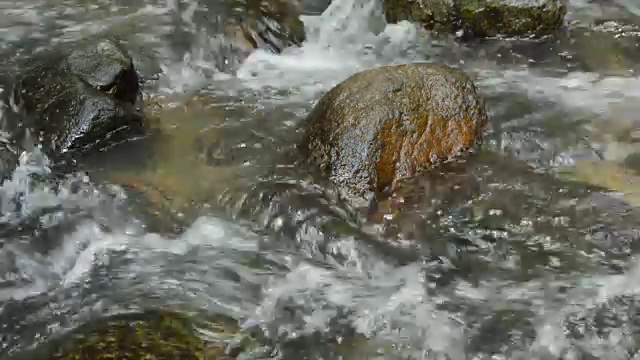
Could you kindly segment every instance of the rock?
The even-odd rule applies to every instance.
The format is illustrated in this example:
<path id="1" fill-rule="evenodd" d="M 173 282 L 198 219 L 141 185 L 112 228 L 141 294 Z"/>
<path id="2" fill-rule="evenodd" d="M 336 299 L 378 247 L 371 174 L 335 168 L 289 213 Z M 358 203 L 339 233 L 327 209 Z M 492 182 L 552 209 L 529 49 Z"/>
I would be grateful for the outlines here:
<path id="1" fill-rule="evenodd" d="M 430 30 L 449 32 L 464 30 L 464 37 L 523 36 L 543 36 L 551 33 L 562 25 L 567 9 L 564 0 L 385 0 L 384 4 L 388 22 L 395 22 L 406 20 L 418 22 Z"/>
<path id="2" fill-rule="evenodd" d="M 98 146 L 103 146 L 133 135 L 140 135 L 143 128 L 142 116 L 136 108 L 136 103 L 140 95 L 140 89 L 137 75 L 130 57 L 116 42 L 109 40 L 102 40 L 84 44 L 76 50 L 69 53 L 59 49 L 48 52 L 32 60 L 32 65 L 21 72 L 13 92 L 14 112 L 8 116 L 6 127 L 14 142 L 21 144 L 30 139 L 40 142 L 49 156 L 58 156 L 68 152 L 82 151 Z"/>
<path id="3" fill-rule="evenodd" d="M 567 10 L 565 0 L 464 0 L 458 0 L 457 10 L 461 25 L 465 32 L 469 32 L 475 36 L 491 37 L 500 35 L 511 36 L 541 36 L 550 34 L 562 25 Z"/>
<path id="4" fill-rule="evenodd" d="M 239 49 L 245 56 L 255 49 L 264 49 L 278 54 L 286 47 L 299 45 L 306 39 L 304 25 L 300 17 L 302 9 L 297 0 L 253 0 L 243 1 L 235 0 L 228 2 L 229 15 L 225 22 L 224 29 L 226 35 L 231 39 L 231 43 Z M 214 8 L 219 4 L 213 4 Z"/>
<path id="5" fill-rule="evenodd" d="M 384 8 L 387 21 L 391 23 L 395 23 L 403 20 L 407 20 L 419 23 L 427 29 L 442 32 L 452 32 L 456 30 L 455 19 L 455 8 L 454 0 L 384 0 Z"/>
<path id="6" fill-rule="evenodd" d="M 107 153 L 83 163 L 93 179 L 99 179 L 124 186 L 133 197 L 136 211 L 151 212 L 153 216 L 141 216 L 153 223 L 155 218 L 161 218 L 164 225 L 179 223 L 187 227 L 228 187 L 236 187 L 242 183 L 242 165 L 245 153 L 252 150 L 235 146 L 236 141 L 240 143 L 252 137 L 245 127 L 234 133 L 224 121 L 228 116 L 224 106 L 215 104 L 221 100 L 204 94 L 188 98 L 172 97 L 165 99 L 158 97 L 149 102 L 156 102 L 157 106 L 145 106 L 145 119 L 148 135 L 136 143 L 115 147 Z M 137 154 L 147 153 L 135 162 L 130 158 L 125 162 L 117 160 L 133 152 Z M 129 146 L 141 148 L 130 151 Z M 162 228 L 153 231 L 165 232 Z"/>
<path id="7" fill-rule="evenodd" d="M 206 342 L 196 335 L 196 329 L 188 317 L 173 312 L 162 310 L 147 310 L 142 312 L 114 315 L 86 323 L 59 338 L 36 348 L 34 355 L 31 351 L 24 355 L 24 359 L 33 358 L 55 360 L 90 359 L 98 360 L 117 359 L 141 359 L 170 360 L 177 359 L 194 360 L 207 359 L 218 360 L 235 358 L 240 349 L 233 349 L 229 355 L 225 353 L 226 341 Z M 227 321 L 219 324 L 208 324 L 207 330 L 221 338 L 237 335 L 238 331 L 237 324 Z M 245 346 L 250 342 L 242 340 L 241 345 Z"/>
<path id="8" fill-rule="evenodd" d="M 382 192 L 400 178 L 414 175 L 471 148 L 480 141 L 483 130 L 488 121 L 483 101 L 477 93 L 475 85 L 463 72 L 444 65 L 428 64 L 410 64 L 381 67 L 357 73 L 336 86 L 323 96 L 306 120 L 307 127 L 301 146 L 303 154 L 335 183 L 354 195 L 364 195 L 367 191 Z"/>

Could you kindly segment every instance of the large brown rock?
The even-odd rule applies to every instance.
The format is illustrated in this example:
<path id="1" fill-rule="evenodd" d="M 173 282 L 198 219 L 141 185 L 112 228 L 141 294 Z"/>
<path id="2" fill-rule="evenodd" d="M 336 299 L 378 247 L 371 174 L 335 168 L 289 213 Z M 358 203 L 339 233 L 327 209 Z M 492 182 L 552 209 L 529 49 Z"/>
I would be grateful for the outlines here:
<path id="1" fill-rule="evenodd" d="M 376 68 L 355 74 L 325 94 L 307 118 L 307 128 L 301 147 L 303 153 L 335 183 L 354 195 L 364 195 L 367 191 L 382 192 L 400 178 L 414 175 L 471 148 L 480 141 L 483 130 L 488 121 L 483 100 L 479 97 L 475 86 L 468 76 L 461 71 L 444 65 L 430 64 L 408 64 Z"/>

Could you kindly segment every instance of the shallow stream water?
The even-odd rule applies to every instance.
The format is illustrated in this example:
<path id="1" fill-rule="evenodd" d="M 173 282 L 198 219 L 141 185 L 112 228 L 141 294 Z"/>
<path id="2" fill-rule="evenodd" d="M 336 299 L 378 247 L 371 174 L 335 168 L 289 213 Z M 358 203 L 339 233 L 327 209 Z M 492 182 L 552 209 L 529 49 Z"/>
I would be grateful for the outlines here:
<path id="1" fill-rule="evenodd" d="M 97 316 L 150 307 L 223 314 L 235 318 L 245 328 L 259 327 L 273 340 L 271 358 L 379 359 L 640 359 L 640 287 L 638 185 L 637 169 L 623 160 L 640 149 L 632 135 L 640 123 L 640 82 L 635 75 L 640 58 L 640 7 L 631 0 L 602 1 L 570 0 L 569 29 L 544 40 L 495 39 L 465 43 L 452 38 L 430 36 L 411 23 L 385 24 L 376 0 L 334 0 L 332 4 L 305 1 L 308 41 L 279 55 L 257 51 L 239 64 L 219 43 L 214 1 L 0 0 L 0 78 L 9 78 L 24 58 L 41 48 L 102 32 L 123 38 L 147 81 L 145 90 L 156 133 L 149 138 L 116 147 L 83 161 L 79 171 L 54 182 L 41 180 L 51 171 L 49 161 L 36 149 L 22 155 L 20 167 L 0 187 L 0 354 L 7 357 Z M 444 62 L 468 71 L 484 96 L 491 119 L 482 154 L 464 166 L 447 169 L 409 194 L 399 222 L 385 227 L 359 226 L 349 208 L 335 201 L 328 190 L 288 162 L 302 120 L 323 93 L 355 72 L 380 65 L 421 61 Z M 328 230 L 331 221 L 342 224 Z"/>

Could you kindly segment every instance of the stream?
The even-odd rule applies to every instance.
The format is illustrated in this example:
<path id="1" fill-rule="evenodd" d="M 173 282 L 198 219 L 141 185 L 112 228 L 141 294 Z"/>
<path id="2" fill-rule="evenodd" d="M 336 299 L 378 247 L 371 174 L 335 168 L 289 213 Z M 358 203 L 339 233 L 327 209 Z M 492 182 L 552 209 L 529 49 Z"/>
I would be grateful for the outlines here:
<path id="1" fill-rule="evenodd" d="M 565 359 L 640 360 L 640 258 L 640 164 L 625 161 L 640 150 L 633 133 L 640 128 L 640 82 L 635 75 L 640 63 L 640 6 L 633 0 L 570 0 L 566 22 L 572 25 L 551 39 L 491 39 L 468 42 L 429 34 L 409 22 L 385 24 L 377 0 L 304 0 L 307 42 L 276 55 L 258 50 L 240 62 L 220 44 L 215 1 L 167 0 L 0 0 L 0 79 L 11 76 L 23 58 L 44 47 L 103 32 L 123 38 L 141 74 L 146 77 L 145 96 L 155 135 L 101 152 L 83 160 L 76 171 L 53 182 L 40 180 L 52 172 L 48 159 L 36 147 L 21 156 L 19 166 L 0 188 L 0 358 L 7 358 L 96 317 L 152 307 L 225 315 L 238 321 L 242 329 L 259 328 L 271 341 L 272 352 L 245 358 L 318 359 Z M 382 228 L 355 225 L 349 208 L 331 198 L 331 192 L 288 161 L 301 123 L 321 95 L 353 73 L 380 65 L 427 61 L 459 67 L 471 75 L 486 103 L 490 121 L 482 152 L 469 168 L 454 169 L 413 195 L 418 206 L 404 212 L 403 223 Z M 334 218 L 342 224 L 329 232 L 321 225 Z"/>

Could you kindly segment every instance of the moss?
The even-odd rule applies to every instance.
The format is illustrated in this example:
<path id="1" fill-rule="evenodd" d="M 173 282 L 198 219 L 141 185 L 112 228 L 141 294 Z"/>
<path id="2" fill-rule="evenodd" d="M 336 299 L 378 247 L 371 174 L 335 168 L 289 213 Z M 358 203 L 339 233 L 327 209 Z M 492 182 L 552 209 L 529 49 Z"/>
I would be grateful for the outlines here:
<path id="1" fill-rule="evenodd" d="M 562 0 L 530 0 L 526 1 L 500 0 L 458 0 L 456 7 L 457 16 L 463 29 L 476 37 L 490 37 L 499 35 L 512 36 L 526 36 L 530 35 L 541 36 L 549 34 L 561 26 L 567 10 Z"/>
<path id="2" fill-rule="evenodd" d="M 442 32 L 451 32 L 464 29 L 465 37 L 481 37 L 501 35 L 514 36 L 522 36 L 533 35 L 540 36 L 549 34 L 561 26 L 566 12 L 566 6 L 562 0 L 528 0 L 524 1 L 506 0 L 386 0 L 384 4 L 387 21 L 396 22 L 403 20 L 409 20 L 422 24 L 426 29 Z"/>
<path id="3" fill-rule="evenodd" d="M 384 0 L 385 14 L 387 21 L 393 23 L 405 20 L 413 21 L 422 24 L 426 29 L 444 32 L 450 32 L 454 30 L 453 17 L 453 13 L 454 7 L 453 0 Z"/>
<path id="4" fill-rule="evenodd" d="M 187 360 L 219 360 L 236 358 L 238 351 L 233 354 L 225 354 L 226 343 L 222 336 L 220 341 L 205 341 L 197 335 L 195 326 L 190 317 L 175 312 L 162 310 L 148 310 L 143 312 L 116 315 L 98 319 L 82 325 L 62 336 L 38 347 L 33 351 L 18 355 L 18 359 L 80 360 L 84 359 L 101 360 L 172 360 L 176 359 Z M 225 319 L 215 319 L 207 324 L 207 331 L 225 335 L 237 335 L 239 331 L 236 322 Z M 240 345 L 245 346 L 255 345 L 250 341 L 245 341 Z"/>

